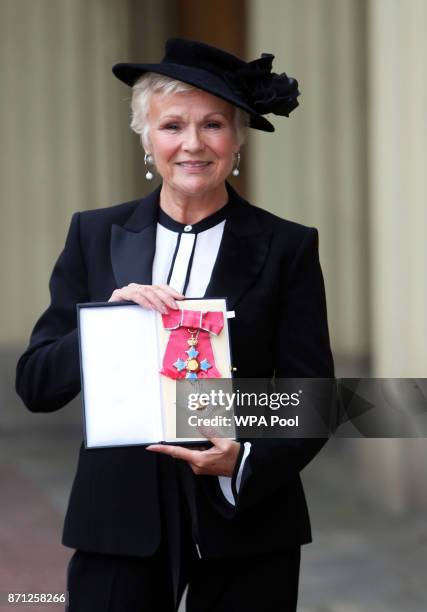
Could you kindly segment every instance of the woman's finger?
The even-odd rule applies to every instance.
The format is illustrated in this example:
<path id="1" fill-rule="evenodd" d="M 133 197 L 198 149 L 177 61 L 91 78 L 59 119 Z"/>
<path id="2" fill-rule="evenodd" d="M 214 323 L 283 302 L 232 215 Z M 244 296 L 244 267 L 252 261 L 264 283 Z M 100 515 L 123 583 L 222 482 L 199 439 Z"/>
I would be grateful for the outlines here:
<path id="1" fill-rule="evenodd" d="M 164 288 L 160 287 L 159 286 L 156 290 L 158 295 L 165 305 L 173 309 L 178 309 L 178 305 L 173 296 L 167 292 Z"/>
<path id="2" fill-rule="evenodd" d="M 108 302 L 120 301 L 124 301 L 125 299 L 122 295 L 121 290 L 119 289 L 115 289 L 117 290 L 114 290 L 110 298 L 109 298 Z"/>
<path id="3" fill-rule="evenodd" d="M 166 454 L 176 459 L 180 459 L 186 461 L 190 463 L 196 463 L 198 460 L 200 455 L 200 451 L 194 451 L 182 446 L 176 445 L 165 445 L 161 444 L 159 445 L 150 445 L 146 447 L 146 450 Z"/>
<path id="4" fill-rule="evenodd" d="M 162 284 L 157 286 L 161 288 L 168 293 L 173 297 L 176 299 L 184 299 L 185 297 L 183 294 L 177 291 L 173 288 L 170 286 L 166 284 Z"/>
<path id="5" fill-rule="evenodd" d="M 161 313 L 163 306 L 161 300 L 157 297 L 155 292 L 151 290 L 151 286 L 138 285 L 132 282 L 132 284 L 122 288 L 113 293 L 115 299 L 132 301 L 145 308 L 152 310 L 159 310 Z"/>
<path id="6" fill-rule="evenodd" d="M 145 308 L 149 309 L 153 309 L 152 305 L 142 294 L 137 291 L 137 286 L 133 287 L 127 286 L 120 289 L 114 290 L 108 302 L 121 301 L 132 301 Z"/>
<path id="7" fill-rule="evenodd" d="M 147 300 L 153 307 L 156 310 L 162 314 L 166 314 L 167 312 L 166 304 L 163 302 L 162 298 L 159 294 L 159 290 L 151 286 L 140 286 L 137 290 L 136 288 L 137 293 Z"/>
<path id="8" fill-rule="evenodd" d="M 167 314 L 167 307 L 174 309 L 178 309 L 178 305 L 175 300 L 185 299 L 183 295 L 167 285 L 142 285 L 135 283 L 132 283 L 120 289 L 114 290 L 108 302 L 117 301 L 132 301 L 147 309 L 156 310 L 162 314 Z"/>

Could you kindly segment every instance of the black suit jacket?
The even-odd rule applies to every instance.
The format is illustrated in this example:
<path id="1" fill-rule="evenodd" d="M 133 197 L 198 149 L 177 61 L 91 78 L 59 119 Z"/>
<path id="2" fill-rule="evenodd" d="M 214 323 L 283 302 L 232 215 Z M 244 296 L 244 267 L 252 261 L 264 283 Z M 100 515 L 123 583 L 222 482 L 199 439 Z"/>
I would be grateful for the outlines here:
<path id="1" fill-rule="evenodd" d="M 63 531 L 63 543 L 67 546 L 95 552 L 148 556 L 157 549 L 160 539 L 159 468 L 169 470 L 169 491 L 172 507 L 177 478 L 182 478 L 191 512 L 193 536 L 204 556 L 236 555 L 261 552 L 302 544 L 311 541 L 309 518 L 299 473 L 324 445 L 325 439 L 284 439 L 278 440 L 253 440 L 235 507 L 228 503 L 222 494 L 216 477 L 194 475 L 187 464 L 151 453 L 140 447 L 87 450 L 82 446 Z M 329 342 L 324 287 L 318 256 L 318 236 L 316 230 L 277 217 L 246 202 L 227 184 L 231 205 L 218 255 L 205 297 L 225 296 L 237 316 L 230 320 L 231 350 L 238 377 L 333 377 L 333 364 Z M 65 246 L 54 268 L 50 282 L 51 303 L 34 328 L 28 348 L 17 364 L 16 389 L 27 407 L 34 412 L 53 412 L 68 403 L 80 390 L 79 354 L 76 326 L 76 302 L 108 301 L 114 289 L 132 283 L 151 284 L 160 187 L 144 199 L 73 215 Z"/>

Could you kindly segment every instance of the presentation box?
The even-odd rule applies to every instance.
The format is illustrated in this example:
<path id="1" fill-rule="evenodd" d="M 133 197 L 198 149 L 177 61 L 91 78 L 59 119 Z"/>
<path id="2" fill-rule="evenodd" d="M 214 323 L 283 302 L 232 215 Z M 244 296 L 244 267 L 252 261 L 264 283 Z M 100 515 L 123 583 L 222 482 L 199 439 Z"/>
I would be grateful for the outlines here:
<path id="1" fill-rule="evenodd" d="M 106 302 L 102 303 L 86 303 L 77 305 L 85 448 L 101 448 L 132 445 L 146 445 L 154 443 L 183 444 L 203 444 L 199 437 L 182 439 L 176 436 L 176 387 L 177 381 L 160 373 L 171 330 L 165 328 L 161 313 L 146 309 L 132 302 Z M 234 314 L 227 311 L 225 298 L 209 299 L 187 299 L 178 302 L 180 311 L 218 312 L 223 314 L 224 324 L 219 334 L 209 333 L 215 367 L 221 378 L 231 378 L 232 370 L 228 321 Z M 194 370 L 198 364 L 182 353 L 190 346 L 183 346 L 177 355 L 177 366 L 187 375 L 187 368 L 196 379 L 192 381 L 197 386 L 197 376 L 207 376 Z M 186 367 L 181 363 L 186 360 Z"/>

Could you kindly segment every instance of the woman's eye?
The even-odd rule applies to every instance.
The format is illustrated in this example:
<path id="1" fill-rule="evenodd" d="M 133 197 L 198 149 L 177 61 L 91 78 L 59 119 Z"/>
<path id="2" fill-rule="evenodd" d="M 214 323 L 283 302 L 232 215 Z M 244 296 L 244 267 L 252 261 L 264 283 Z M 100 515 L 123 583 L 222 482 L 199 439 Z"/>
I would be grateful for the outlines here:
<path id="1" fill-rule="evenodd" d="M 209 122 L 207 125 L 208 128 L 211 129 L 218 129 L 222 126 L 221 125 L 219 122 Z"/>
<path id="2" fill-rule="evenodd" d="M 164 126 L 163 129 L 175 131 L 178 129 L 179 129 L 179 125 L 175 123 L 171 123 Z"/>

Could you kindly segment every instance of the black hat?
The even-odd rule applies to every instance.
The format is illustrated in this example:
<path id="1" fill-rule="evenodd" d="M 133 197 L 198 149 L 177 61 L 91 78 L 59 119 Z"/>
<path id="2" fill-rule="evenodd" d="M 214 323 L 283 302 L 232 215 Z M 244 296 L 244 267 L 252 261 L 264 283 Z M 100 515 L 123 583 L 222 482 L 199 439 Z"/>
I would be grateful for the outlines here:
<path id="1" fill-rule="evenodd" d="M 283 73 L 279 75 L 271 72 L 274 55 L 263 53 L 260 58 L 251 62 L 246 62 L 235 56 L 222 50 L 200 42 L 185 39 L 173 38 L 166 42 L 166 53 L 161 63 L 155 64 L 133 63 L 120 63 L 113 66 L 113 73 L 118 79 L 131 86 L 145 73 L 150 72 L 161 74 L 192 85 L 219 97 L 248 112 L 250 116 L 250 127 L 264 131 L 273 132 L 275 127 L 261 115 L 269 113 L 286 116 L 298 106 L 297 98 L 300 94 L 297 81 Z"/>

